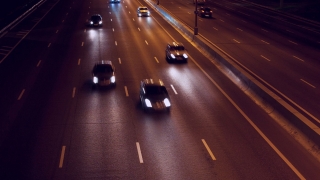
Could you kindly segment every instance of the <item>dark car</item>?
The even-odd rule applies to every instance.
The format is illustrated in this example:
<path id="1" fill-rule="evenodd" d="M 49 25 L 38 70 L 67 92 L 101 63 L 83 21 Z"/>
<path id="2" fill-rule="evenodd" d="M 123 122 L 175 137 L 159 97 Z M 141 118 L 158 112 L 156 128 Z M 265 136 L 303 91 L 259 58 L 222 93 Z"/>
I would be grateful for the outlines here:
<path id="1" fill-rule="evenodd" d="M 115 71 L 115 67 L 113 66 L 111 61 L 106 60 L 102 60 L 102 61 L 97 62 L 94 66 L 92 71 L 93 83 L 96 87 L 96 85 L 102 86 L 115 85 L 116 83 Z"/>
<path id="2" fill-rule="evenodd" d="M 92 26 L 102 26 L 102 16 L 99 14 L 93 14 L 90 19 L 89 21 L 89 25 Z"/>
<path id="3" fill-rule="evenodd" d="M 110 0 L 110 3 L 120 3 L 120 0 Z"/>
<path id="4" fill-rule="evenodd" d="M 167 60 L 172 61 L 180 61 L 187 62 L 188 58 L 188 56 L 185 48 L 182 43 L 178 43 L 174 42 L 171 44 L 172 43 L 168 43 L 165 51 L 166 56 Z"/>
<path id="5" fill-rule="evenodd" d="M 139 6 L 137 9 L 137 14 L 139 17 L 144 16 L 150 16 L 150 13 L 147 7 L 145 6 Z"/>
<path id="6" fill-rule="evenodd" d="M 153 110 L 158 111 L 165 110 L 169 111 L 171 106 L 171 104 L 169 96 L 167 91 L 166 88 L 161 80 L 157 81 L 155 81 L 152 79 L 145 79 L 140 82 L 140 99 L 142 107 L 145 110 Z"/>
<path id="7" fill-rule="evenodd" d="M 202 17 L 207 17 L 212 18 L 212 11 L 210 7 L 202 7 L 198 8 L 198 15 Z"/>

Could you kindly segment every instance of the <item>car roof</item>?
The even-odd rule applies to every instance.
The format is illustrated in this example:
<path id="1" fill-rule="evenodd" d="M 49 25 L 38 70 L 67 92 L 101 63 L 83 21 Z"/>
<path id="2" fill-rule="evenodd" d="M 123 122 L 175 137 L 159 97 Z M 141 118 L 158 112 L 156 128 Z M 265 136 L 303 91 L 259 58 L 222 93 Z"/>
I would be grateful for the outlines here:
<path id="1" fill-rule="evenodd" d="M 99 14 L 94 14 L 91 16 L 97 16 L 101 17 L 101 15 Z"/>
<path id="2" fill-rule="evenodd" d="M 171 46 L 184 46 L 182 43 L 178 42 L 173 42 L 171 43 L 167 43 Z"/>
<path id="3" fill-rule="evenodd" d="M 101 65 L 105 64 L 112 65 L 112 62 L 109 60 L 102 60 L 100 61 L 99 61 L 95 64 L 97 65 Z"/>
<path id="4" fill-rule="evenodd" d="M 137 8 L 148 8 L 145 6 L 140 6 Z"/>
<path id="5" fill-rule="evenodd" d="M 142 82 L 147 86 L 164 86 L 164 85 L 161 79 L 160 79 L 157 81 L 156 81 L 152 79 L 144 79 L 140 82 Z"/>

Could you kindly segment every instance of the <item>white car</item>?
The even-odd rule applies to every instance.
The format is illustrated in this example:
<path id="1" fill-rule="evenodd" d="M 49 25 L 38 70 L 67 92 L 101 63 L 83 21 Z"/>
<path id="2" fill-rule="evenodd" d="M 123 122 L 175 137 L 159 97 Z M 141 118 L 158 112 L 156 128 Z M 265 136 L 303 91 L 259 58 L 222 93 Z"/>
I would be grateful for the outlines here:
<path id="1" fill-rule="evenodd" d="M 147 7 L 145 6 L 139 6 L 137 10 L 137 14 L 139 17 L 144 16 L 150 16 L 150 13 Z"/>

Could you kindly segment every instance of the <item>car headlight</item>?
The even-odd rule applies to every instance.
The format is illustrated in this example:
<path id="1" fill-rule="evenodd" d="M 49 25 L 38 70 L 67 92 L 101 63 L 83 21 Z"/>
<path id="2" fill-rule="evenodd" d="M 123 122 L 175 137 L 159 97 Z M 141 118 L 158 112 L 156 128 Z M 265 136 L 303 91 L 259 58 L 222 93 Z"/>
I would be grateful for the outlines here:
<path id="1" fill-rule="evenodd" d="M 184 58 L 188 58 L 188 56 L 185 52 L 183 55 Z"/>
<path id="2" fill-rule="evenodd" d="M 163 101 L 166 107 L 170 107 L 171 105 L 171 104 L 168 98 L 165 98 L 164 101 Z"/>
<path id="3" fill-rule="evenodd" d="M 175 59 L 175 56 L 172 54 L 170 54 L 171 58 Z"/>
<path id="4" fill-rule="evenodd" d="M 99 21 L 99 24 L 102 24 L 102 21 Z"/>
<path id="5" fill-rule="evenodd" d="M 149 99 L 145 99 L 145 103 L 147 107 L 152 107 L 152 105 Z"/>
<path id="6" fill-rule="evenodd" d="M 111 83 L 115 83 L 115 76 L 112 76 L 110 79 Z"/>
<path id="7" fill-rule="evenodd" d="M 90 21 L 90 24 L 93 24 L 93 21 Z"/>
<path id="8" fill-rule="evenodd" d="M 93 83 L 96 84 L 98 83 L 98 78 L 94 76 L 93 79 Z"/>

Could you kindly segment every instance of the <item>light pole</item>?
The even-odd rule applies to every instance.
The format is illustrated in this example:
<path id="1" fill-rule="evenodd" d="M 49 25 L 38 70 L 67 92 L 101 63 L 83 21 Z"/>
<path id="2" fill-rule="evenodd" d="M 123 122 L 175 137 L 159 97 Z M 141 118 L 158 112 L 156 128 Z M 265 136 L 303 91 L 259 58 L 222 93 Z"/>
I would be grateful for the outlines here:
<path id="1" fill-rule="evenodd" d="M 197 35 L 198 34 L 198 30 L 197 23 L 198 13 L 197 8 L 198 0 L 196 0 L 195 3 L 195 12 L 194 10 L 195 16 L 195 24 L 194 31 L 194 35 Z"/>

